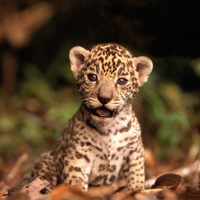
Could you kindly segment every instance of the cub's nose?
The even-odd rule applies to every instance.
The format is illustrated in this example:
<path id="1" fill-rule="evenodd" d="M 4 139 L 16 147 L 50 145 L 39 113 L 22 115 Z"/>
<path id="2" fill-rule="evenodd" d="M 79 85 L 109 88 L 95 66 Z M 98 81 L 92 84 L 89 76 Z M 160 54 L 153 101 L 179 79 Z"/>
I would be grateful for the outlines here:
<path id="1" fill-rule="evenodd" d="M 104 105 L 111 101 L 112 98 L 107 98 L 98 96 L 98 100 Z"/>
<path id="2" fill-rule="evenodd" d="M 112 100 L 113 96 L 114 86 L 115 88 L 115 83 L 113 79 L 111 78 L 102 78 L 99 82 L 99 86 L 97 96 L 98 100 L 104 105 L 108 103 Z"/>

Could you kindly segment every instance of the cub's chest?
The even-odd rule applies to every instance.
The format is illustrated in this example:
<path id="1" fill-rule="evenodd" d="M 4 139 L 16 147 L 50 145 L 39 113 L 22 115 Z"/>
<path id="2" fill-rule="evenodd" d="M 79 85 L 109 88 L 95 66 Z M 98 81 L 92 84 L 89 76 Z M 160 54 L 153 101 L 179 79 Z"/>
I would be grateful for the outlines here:
<path id="1" fill-rule="evenodd" d="M 129 152 L 129 148 L 126 148 L 129 146 L 127 142 L 123 142 L 119 143 L 120 142 L 115 140 L 117 139 L 116 137 L 114 141 L 113 138 L 109 138 L 109 140 L 104 142 L 102 145 L 102 151 L 99 152 L 94 155 L 95 157 L 93 161 L 91 172 L 90 176 L 89 181 L 91 185 L 108 185 L 115 181 L 118 177 L 121 170 L 123 166 L 127 161 L 127 159 Z"/>

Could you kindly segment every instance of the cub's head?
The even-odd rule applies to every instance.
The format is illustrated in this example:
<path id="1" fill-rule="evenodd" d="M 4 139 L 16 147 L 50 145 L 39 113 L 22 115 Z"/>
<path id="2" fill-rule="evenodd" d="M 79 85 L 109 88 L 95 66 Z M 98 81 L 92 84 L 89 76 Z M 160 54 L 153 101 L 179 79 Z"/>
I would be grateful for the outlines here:
<path id="1" fill-rule="evenodd" d="M 142 86 L 147 80 L 150 73 L 151 73 L 153 66 L 152 62 L 149 58 L 145 57 L 133 57 L 129 51 L 122 47 L 116 44 L 108 44 L 106 45 L 100 45 L 96 46 L 89 51 L 79 46 L 72 48 L 69 55 L 71 64 L 71 69 L 74 76 L 76 80 L 79 90 L 82 96 L 85 107 L 90 112 L 92 117 L 97 120 L 107 119 L 111 119 L 115 117 L 126 105 L 130 103 L 132 99 L 138 91 L 138 87 Z"/>

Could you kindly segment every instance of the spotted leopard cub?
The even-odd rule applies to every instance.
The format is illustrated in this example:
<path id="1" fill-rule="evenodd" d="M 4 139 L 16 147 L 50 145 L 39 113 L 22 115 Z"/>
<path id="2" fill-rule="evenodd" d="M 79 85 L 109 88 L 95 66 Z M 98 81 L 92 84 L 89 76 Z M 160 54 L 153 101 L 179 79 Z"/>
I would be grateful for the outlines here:
<path id="1" fill-rule="evenodd" d="M 87 190 L 89 186 L 111 185 L 117 178 L 122 170 L 127 181 L 127 189 L 133 191 L 144 189 L 144 152 L 142 143 L 140 126 L 134 112 L 132 110 L 132 106 L 131 101 L 138 91 L 138 87 L 142 86 L 147 80 L 152 70 L 152 61 L 146 57 L 133 57 L 129 51 L 122 47 L 116 44 L 108 44 L 106 45 L 100 45 L 96 46 L 90 51 L 78 46 L 71 49 L 69 56 L 71 64 L 71 69 L 77 83 L 83 102 L 77 113 L 74 115 L 65 128 L 54 149 L 41 155 L 36 162 L 34 170 L 31 175 L 30 181 L 39 176 L 53 187 L 60 183 L 64 183 L 81 188 L 83 190 Z"/>

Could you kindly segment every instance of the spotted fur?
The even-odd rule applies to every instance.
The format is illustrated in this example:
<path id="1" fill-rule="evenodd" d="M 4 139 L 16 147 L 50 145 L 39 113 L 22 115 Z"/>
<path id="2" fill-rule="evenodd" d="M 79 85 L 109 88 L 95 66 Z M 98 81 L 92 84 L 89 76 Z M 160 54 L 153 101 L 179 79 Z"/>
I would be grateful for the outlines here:
<path id="1" fill-rule="evenodd" d="M 109 185 L 113 183 L 119 176 L 120 171 L 122 170 L 127 181 L 127 188 L 134 191 L 144 189 L 144 152 L 141 137 L 140 125 L 132 109 L 131 101 L 138 91 L 138 87 L 147 81 L 148 77 L 152 70 L 152 63 L 150 59 L 146 57 L 133 57 L 129 51 L 122 47 L 116 44 L 96 45 L 90 52 L 81 47 L 75 47 L 71 49 L 70 54 L 71 69 L 77 82 L 78 88 L 83 100 L 81 107 L 68 123 L 59 139 L 54 149 L 42 154 L 36 162 L 35 167 L 31 175 L 30 181 L 39 176 L 50 183 L 52 187 L 64 182 L 69 185 L 76 186 L 83 190 L 87 190 L 89 185 L 94 186 Z"/>

